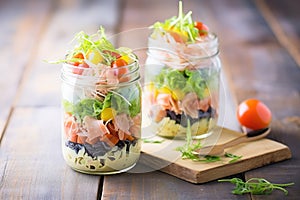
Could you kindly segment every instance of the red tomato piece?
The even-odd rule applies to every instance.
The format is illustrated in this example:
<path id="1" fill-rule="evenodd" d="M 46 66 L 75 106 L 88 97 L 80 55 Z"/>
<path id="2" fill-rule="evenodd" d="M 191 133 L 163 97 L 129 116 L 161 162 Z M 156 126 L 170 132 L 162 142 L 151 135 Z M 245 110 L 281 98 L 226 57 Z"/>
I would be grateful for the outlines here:
<path id="1" fill-rule="evenodd" d="M 250 129 L 256 130 L 261 129 L 268 127 L 271 122 L 272 118 L 272 114 L 269 108 L 262 102 L 256 99 L 248 99 L 244 101 L 238 106 L 237 113 L 237 117 L 240 124 Z"/>
<path id="2" fill-rule="evenodd" d="M 122 77 L 122 76 L 128 72 L 128 71 L 127 67 L 124 67 L 128 65 L 128 63 L 123 59 L 120 58 L 116 60 L 111 63 L 111 68 L 113 68 L 117 69 L 116 72 L 116 73 L 118 76 L 118 78 Z"/>
<path id="3" fill-rule="evenodd" d="M 200 36 L 204 36 L 208 34 L 209 30 L 208 26 L 203 23 L 198 21 L 199 22 L 195 22 L 195 27 L 199 30 L 199 34 Z"/>
<path id="4" fill-rule="evenodd" d="M 116 68 L 128 65 L 128 63 L 123 59 L 117 59 L 111 63 L 111 67 L 113 68 Z"/>
<path id="5" fill-rule="evenodd" d="M 83 60 L 84 59 L 84 55 L 82 53 L 78 53 L 73 56 L 75 58 L 82 59 Z"/>

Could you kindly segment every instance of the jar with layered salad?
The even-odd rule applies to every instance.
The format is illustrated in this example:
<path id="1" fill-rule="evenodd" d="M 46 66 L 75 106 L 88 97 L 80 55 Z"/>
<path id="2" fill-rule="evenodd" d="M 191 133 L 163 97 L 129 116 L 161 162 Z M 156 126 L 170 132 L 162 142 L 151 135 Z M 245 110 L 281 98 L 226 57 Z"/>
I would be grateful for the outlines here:
<path id="1" fill-rule="evenodd" d="M 63 65 L 61 74 L 62 82 L 62 146 L 63 156 L 67 164 L 72 168 L 77 171 L 90 174 L 113 174 L 123 172 L 132 168 L 139 159 L 141 146 L 141 87 L 139 81 L 140 77 L 138 60 L 131 50 L 123 47 L 116 49 L 106 38 L 102 27 L 97 33 L 91 36 L 81 32 L 76 35 L 77 45 L 67 54 L 66 59 L 61 61 Z"/>
<path id="2" fill-rule="evenodd" d="M 186 134 L 189 129 L 193 137 L 203 138 L 209 135 L 216 126 L 218 120 L 219 100 L 219 90 L 221 63 L 219 58 L 218 39 L 217 35 L 210 32 L 207 26 L 203 23 L 192 20 L 191 11 L 183 15 L 181 3 L 179 6 L 179 15 L 166 20 L 165 22 L 157 22 L 151 27 L 153 31 L 148 40 L 148 56 L 146 61 L 143 109 L 145 113 L 143 123 L 148 128 L 160 136 L 174 138 L 185 138 Z"/>

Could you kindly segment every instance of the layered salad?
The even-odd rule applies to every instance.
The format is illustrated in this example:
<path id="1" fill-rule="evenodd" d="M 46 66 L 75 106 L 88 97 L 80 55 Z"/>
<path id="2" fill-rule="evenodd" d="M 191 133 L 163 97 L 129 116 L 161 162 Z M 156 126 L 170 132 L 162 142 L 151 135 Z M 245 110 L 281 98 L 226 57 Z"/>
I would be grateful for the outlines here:
<path id="1" fill-rule="evenodd" d="M 75 170 L 87 173 L 104 174 L 114 173 L 125 171 L 134 166 L 138 159 L 140 154 L 141 116 L 141 89 L 139 83 L 139 67 L 137 58 L 130 49 L 122 47 L 116 48 L 107 40 L 103 28 L 93 35 L 88 35 L 83 32 L 78 33 L 75 38 L 76 45 L 67 53 L 65 60 L 58 61 L 63 63 L 62 74 L 63 86 L 62 84 L 63 127 L 63 154 L 67 164 L 71 166 Z"/>
<path id="2" fill-rule="evenodd" d="M 148 44 L 149 48 L 148 53 L 146 75 L 145 98 L 145 110 L 148 114 L 154 123 L 158 124 L 156 132 L 158 135 L 168 137 L 184 137 L 188 127 L 194 136 L 208 133 L 211 128 L 215 127 L 217 121 L 218 111 L 220 64 L 218 56 L 218 45 L 217 36 L 209 31 L 209 29 L 204 23 L 197 21 L 193 21 L 191 11 L 184 15 L 182 9 L 182 3 L 179 1 L 179 14 L 162 22 L 157 22 L 151 27 L 153 31 L 149 38 Z"/>

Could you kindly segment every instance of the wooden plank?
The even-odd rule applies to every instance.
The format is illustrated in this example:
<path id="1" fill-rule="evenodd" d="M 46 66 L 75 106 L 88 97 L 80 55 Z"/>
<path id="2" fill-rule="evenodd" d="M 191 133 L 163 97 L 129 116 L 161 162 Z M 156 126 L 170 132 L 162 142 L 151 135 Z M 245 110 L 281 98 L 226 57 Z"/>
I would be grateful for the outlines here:
<path id="1" fill-rule="evenodd" d="M 75 198 L 82 199 L 96 199 L 97 195 L 99 180 L 99 176 L 88 176 L 76 172 L 66 165 L 62 157 L 61 148 L 61 136 L 60 109 L 56 107 L 42 107 L 40 108 L 16 108 L 13 114 L 1 144 L 0 159 L 0 199 L 71 199 Z"/>
<path id="2" fill-rule="evenodd" d="M 214 1 L 210 1 L 211 9 L 217 10 L 212 18 L 216 21 L 214 27 L 220 38 L 221 48 L 221 52 L 224 70 L 227 71 L 228 77 L 232 84 L 238 101 L 239 102 L 247 98 L 257 98 L 265 102 L 270 108 L 273 113 L 273 119 L 281 119 L 288 116 L 297 116 L 300 112 L 300 105 L 299 107 L 300 98 L 298 94 L 300 89 L 299 81 L 300 73 L 299 69 L 296 64 L 291 58 L 287 52 L 278 42 L 276 38 L 256 8 L 254 4 L 248 1 L 232 1 L 228 2 L 224 1 L 220 2 Z M 226 16 L 226 21 L 222 22 L 223 17 Z"/>
<path id="3" fill-rule="evenodd" d="M 63 59 L 67 50 L 73 47 L 69 44 L 77 32 L 83 31 L 89 34 L 94 34 L 102 24 L 105 27 L 107 35 L 113 34 L 118 17 L 118 0 L 108 1 L 91 1 L 87 4 L 86 1 L 80 0 L 70 2 L 66 0 L 59 2 L 56 9 L 52 12 L 52 17 L 48 24 L 44 34 L 40 39 L 38 50 L 34 56 L 31 67 L 26 70 L 22 84 L 23 86 L 23 90 L 17 103 L 18 106 L 42 106 L 47 105 L 56 106 L 60 105 L 60 86 L 61 82 L 60 77 L 60 71 L 61 65 L 48 64 L 44 60 L 56 60 Z"/>
<path id="4" fill-rule="evenodd" d="M 286 196 L 280 191 L 275 191 L 274 195 L 268 196 L 253 196 L 252 199 L 259 200 L 266 200 L 270 199 L 276 195 L 279 199 L 297 199 L 300 194 L 300 173 L 299 175 L 300 167 L 300 157 L 298 153 L 300 151 L 299 147 L 300 137 L 299 132 L 300 122 L 298 118 L 286 118 L 285 120 L 273 122 L 272 127 L 273 131 L 272 133 L 272 137 L 277 140 L 283 142 L 288 145 L 293 153 L 293 157 L 289 160 L 284 162 L 280 162 L 269 166 L 266 168 L 261 168 L 247 172 L 245 175 L 246 180 L 255 177 L 261 177 L 266 179 L 271 182 L 276 183 L 287 183 L 294 182 L 294 185 L 286 188 L 289 192 L 288 196 Z"/>
<path id="5" fill-rule="evenodd" d="M 101 24 L 106 27 L 108 35 L 114 30 L 118 17 L 118 0 L 106 2 L 102 1 L 95 1 L 87 3 L 81 0 L 71 2 L 64 0 L 62 1 L 42 1 L 35 5 L 33 1 L 24 1 L 20 5 L 18 0 L 11 3 L 19 9 L 15 10 L 11 5 L 2 8 L 8 11 L 0 13 L 15 15 L 14 11 L 22 11 L 18 17 L 22 18 L 15 43 L 15 49 L 20 55 L 16 54 L 17 61 L 10 69 L 14 70 L 21 66 L 20 72 L 10 74 L 18 78 L 16 82 L 20 84 L 16 99 L 12 98 L 6 101 L 10 102 L 15 101 L 10 123 L 5 132 L 1 143 L 0 160 L 0 171 L 1 175 L 0 182 L 0 199 L 75 199 L 97 199 L 101 190 L 101 176 L 88 176 L 72 171 L 64 162 L 61 155 L 60 118 L 60 84 L 59 75 L 60 67 L 48 64 L 42 61 L 62 58 L 68 47 L 67 45 L 76 32 L 83 30 L 89 33 L 95 33 Z M 12 89 L 19 86 L 10 80 L 8 76 L 2 80 L 8 80 L 7 88 Z M 47 16 L 49 7 L 52 12 L 49 21 L 42 20 Z M 37 29 L 41 26 L 45 28 L 42 32 Z M 7 62 L 15 59 L 10 53 L 10 58 Z M 7 106 L 1 102 L 1 108 Z M 3 37 L 8 42 L 10 37 Z M 30 31 L 26 31 L 32 27 L 32 35 Z M 16 47 L 19 41 L 20 48 Z M 41 5 L 49 5 L 45 8 Z M 10 20 L 4 23 L 9 24 Z"/>
<path id="6" fill-rule="evenodd" d="M 136 200 L 143 199 L 147 200 L 154 199 L 223 199 L 229 199 L 233 200 L 237 199 L 244 200 L 248 199 L 248 195 L 239 196 L 230 194 L 230 190 L 231 186 L 226 184 L 211 182 L 205 184 L 199 185 L 189 183 L 185 181 L 158 171 L 154 171 L 154 170 L 144 165 L 140 164 L 132 171 L 114 176 L 105 177 L 104 181 L 104 185 L 102 199 L 105 200 L 110 200 L 129 199 Z M 147 172 L 145 173 L 139 173 L 141 172 Z"/>
<path id="7" fill-rule="evenodd" d="M 36 51 L 37 44 L 36 41 L 43 29 L 43 25 L 47 20 L 52 4 L 50 1 L 32 1 L 34 0 L 22 1 L 13 0 L 11 1 L 2 1 L 0 8 L 0 18 L 1 16 L 0 25 L 1 29 L 0 36 L 0 58 L 1 62 L 0 69 L 1 70 L 0 77 L 0 88 L 3 94 L 0 100 L 0 139 L 5 128 L 7 120 L 10 114 L 12 105 L 14 104 L 15 96 L 20 92 L 19 85 L 24 69 L 31 61 L 31 54 Z"/>
<path id="8" fill-rule="evenodd" d="M 281 45 L 285 47 L 290 54 L 294 59 L 300 68 L 300 40 L 299 36 L 300 34 L 299 29 L 300 25 L 299 21 L 300 17 L 299 9 L 300 5 L 300 2 L 291 0 L 284 1 L 276 0 L 271 2 L 255 0 L 257 1 L 254 1 L 277 38 Z"/>

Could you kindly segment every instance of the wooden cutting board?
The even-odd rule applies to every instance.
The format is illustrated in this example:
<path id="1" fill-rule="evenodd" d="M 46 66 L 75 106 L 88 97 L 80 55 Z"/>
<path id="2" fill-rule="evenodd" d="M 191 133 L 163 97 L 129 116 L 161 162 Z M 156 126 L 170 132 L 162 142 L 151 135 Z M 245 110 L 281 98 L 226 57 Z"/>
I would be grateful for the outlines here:
<path id="1" fill-rule="evenodd" d="M 269 139 L 264 138 L 259 140 L 241 144 L 225 150 L 225 152 L 239 156 L 243 156 L 237 162 L 229 163 L 231 159 L 221 155 L 221 161 L 210 163 L 202 162 L 198 162 L 190 160 L 185 160 L 181 159 L 181 153 L 175 150 L 176 147 L 184 145 L 185 141 L 183 140 L 166 139 L 158 136 L 153 136 L 147 140 L 163 140 L 163 143 L 149 143 L 143 142 L 142 147 L 142 155 L 139 161 L 157 170 L 159 170 L 187 181 L 194 183 L 202 183 L 239 173 L 276 162 L 291 158 L 291 150 L 285 145 Z M 201 144 L 204 146 L 209 144 L 222 143 L 244 134 L 223 128 L 219 128 L 212 133 L 209 137 L 201 140 Z"/>

